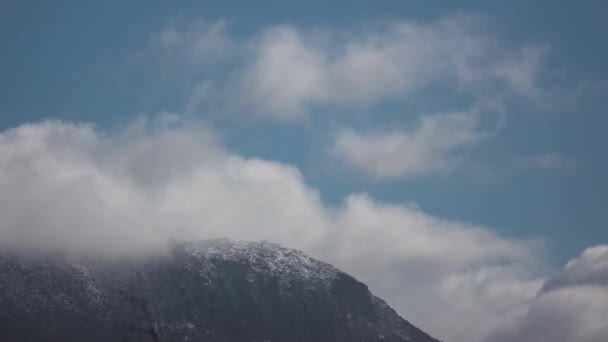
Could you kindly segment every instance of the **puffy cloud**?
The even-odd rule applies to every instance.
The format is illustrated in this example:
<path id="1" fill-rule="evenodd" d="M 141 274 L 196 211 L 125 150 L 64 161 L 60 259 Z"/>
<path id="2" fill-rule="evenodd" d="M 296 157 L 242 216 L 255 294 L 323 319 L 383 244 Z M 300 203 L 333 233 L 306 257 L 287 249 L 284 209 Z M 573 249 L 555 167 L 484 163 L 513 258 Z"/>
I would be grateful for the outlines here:
<path id="1" fill-rule="evenodd" d="M 335 137 L 334 145 L 331 151 L 332 155 L 352 166 L 377 179 L 405 177 L 428 172 L 444 170 L 452 168 L 458 160 L 457 152 L 478 142 L 484 134 L 479 131 L 478 115 L 474 113 L 462 112 L 464 113 L 451 113 L 422 117 L 417 127 L 411 131 L 393 131 L 366 133 L 360 133 L 350 130 L 343 130 L 338 132 Z"/>
<path id="2" fill-rule="evenodd" d="M 608 286 L 608 245 L 599 245 L 585 250 L 580 257 L 569 261 L 562 273 L 545 284 L 544 291 L 550 291 L 553 289 L 572 285 L 583 284 L 604 286 Z"/>
<path id="3" fill-rule="evenodd" d="M 154 36 L 147 52 L 148 59 L 161 63 L 154 68 L 167 71 L 162 84 L 176 82 L 179 94 L 187 93 L 178 110 L 194 115 L 204 113 L 206 117 L 221 120 L 233 115 L 289 122 L 309 119 L 312 112 L 326 113 L 352 111 L 371 115 L 373 106 L 409 99 L 430 103 L 437 99 L 435 86 L 440 86 L 444 97 L 463 99 L 472 108 L 469 112 L 445 113 L 421 118 L 414 129 L 383 128 L 350 129 L 351 122 L 344 122 L 342 118 L 331 119 L 333 125 L 346 128 L 335 131 L 329 155 L 375 179 L 396 179 L 428 173 L 449 171 L 462 160 L 464 151 L 479 142 L 487 129 L 481 125 L 491 121 L 481 108 L 503 111 L 512 98 L 523 98 L 536 102 L 543 102 L 548 92 L 542 84 L 547 47 L 540 45 L 528 44 L 511 46 L 495 35 L 483 16 L 452 15 L 438 20 L 425 22 L 406 20 L 369 23 L 342 29 L 323 27 L 300 27 L 288 24 L 263 26 L 250 33 L 234 34 L 225 20 L 213 21 L 177 16 Z M 396 123 L 398 127 L 411 126 L 410 115 L 403 115 Z M 546 158 L 527 162 L 532 165 L 545 165 L 555 162 Z"/>
<path id="4" fill-rule="evenodd" d="M 608 329 L 606 325 L 608 318 L 608 292 L 607 288 L 589 287 L 575 287 L 563 289 L 543 295 L 534 301 L 526 315 L 510 330 L 498 333 L 487 340 L 493 342 L 546 341 L 579 342 L 599 342 L 608 340 Z"/>
<path id="5" fill-rule="evenodd" d="M 523 305 L 534 297 L 543 284 L 538 275 L 546 266 L 541 262 L 542 246 L 538 243 L 504 238 L 485 228 L 436 218 L 411 205 L 384 203 L 364 194 L 350 194 L 338 207 L 328 207 L 320 200 L 318 190 L 307 185 L 299 171 L 293 166 L 263 159 L 245 158 L 224 149 L 207 126 L 190 122 L 184 124 L 170 114 L 156 120 L 141 120 L 115 132 L 103 132 L 91 125 L 49 121 L 23 125 L 0 133 L 0 213 L 0 247 L 5 248 L 51 248 L 78 252 L 122 254 L 154 252 L 162 249 L 167 240 L 224 237 L 247 240 L 269 240 L 300 249 L 344 269 L 368 284 L 374 292 L 387 300 L 404 316 L 436 336 L 454 342 L 477 341 L 509 319 L 520 315 Z"/>
<path id="6" fill-rule="evenodd" d="M 480 98 L 514 96 L 522 97 L 536 101 L 541 98 L 542 92 L 538 84 L 546 48 L 542 46 L 528 45 L 513 48 L 499 42 L 480 17 L 464 16 L 451 16 L 434 22 L 396 21 L 385 24 L 363 25 L 357 29 L 335 30 L 325 28 L 305 29 L 290 25 L 268 26 L 247 37 L 238 37 L 229 34 L 223 21 L 204 25 L 195 20 L 195 24 L 178 20 L 166 27 L 159 36 L 160 45 L 165 54 L 182 55 L 186 60 L 205 65 L 210 59 L 216 61 L 216 66 L 225 65 L 216 57 L 224 51 L 231 51 L 235 54 L 226 68 L 229 78 L 224 74 L 218 79 L 208 73 L 196 74 L 193 81 L 198 83 L 193 89 L 187 107 L 193 111 L 211 103 L 221 105 L 230 112 L 241 112 L 265 118 L 287 121 L 300 120 L 307 117 L 311 109 L 320 106 L 338 106 L 348 108 L 372 106 L 386 100 L 404 98 L 439 81 L 456 94 L 464 92 Z"/>
<path id="7" fill-rule="evenodd" d="M 505 327 L 501 328 L 487 339 L 488 342 L 540 341 L 587 342 L 598 342 L 608 340 L 608 278 L 608 245 L 601 245 L 586 249 L 581 256 L 569 262 L 561 273 L 547 281 L 544 285 L 542 290 L 536 298 L 527 304 L 528 308 L 525 313 Z"/>
<path id="8" fill-rule="evenodd" d="M 458 164 L 462 151 L 478 142 L 483 134 L 480 106 L 503 106 L 504 100 L 517 97 L 540 102 L 545 92 L 540 86 L 546 48 L 539 45 L 510 46 L 494 35 L 482 16 L 455 15 L 428 22 L 400 20 L 383 23 L 368 23 L 346 29 L 319 27 L 305 28 L 287 24 L 265 26 L 249 34 L 233 34 L 224 20 L 210 21 L 177 17 L 155 36 L 148 52 L 150 56 L 162 56 L 160 70 L 168 69 L 170 74 L 178 73 L 181 92 L 189 93 L 180 109 L 189 114 L 214 112 L 224 116 L 236 115 L 282 121 L 307 120 L 315 109 L 323 108 L 323 113 L 364 110 L 393 100 L 436 98 L 433 87 L 439 85 L 442 91 L 459 98 L 467 98 L 474 110 L 469 113 L 450 113 L 421 118 L 416 130 L 376 129 L 365 131 L 346 129 L 338 130 L 331 148 L 332 156 L 376 179 L 398 178 L 451 169 Z M 399 125 L 409 120 L 401 119 Z M 349 124 L 338 122 L 345 127 Z"/>

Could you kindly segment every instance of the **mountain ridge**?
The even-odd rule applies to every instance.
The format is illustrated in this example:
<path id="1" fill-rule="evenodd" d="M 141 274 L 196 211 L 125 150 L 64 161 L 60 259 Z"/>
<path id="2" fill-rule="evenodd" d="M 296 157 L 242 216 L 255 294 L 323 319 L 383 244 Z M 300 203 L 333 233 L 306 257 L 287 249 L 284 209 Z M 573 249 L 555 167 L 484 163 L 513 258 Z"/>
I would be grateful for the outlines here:
<path id="1" fill-rule="evenodd" d="M 371 294 L 366 285 L 332 266 L 309 257 L 302 252 L 267 242 L 246 242 L 218 239 L 174 243 L 167 255 L 127 262 L 98 261 L 94 259 L 44 256 L 25 257 L 16 253 L 0 254 L 0 337 L 4 340 L 54 341 L 382 341 L 438 342 L 402 318 L 385 302 Z"/>

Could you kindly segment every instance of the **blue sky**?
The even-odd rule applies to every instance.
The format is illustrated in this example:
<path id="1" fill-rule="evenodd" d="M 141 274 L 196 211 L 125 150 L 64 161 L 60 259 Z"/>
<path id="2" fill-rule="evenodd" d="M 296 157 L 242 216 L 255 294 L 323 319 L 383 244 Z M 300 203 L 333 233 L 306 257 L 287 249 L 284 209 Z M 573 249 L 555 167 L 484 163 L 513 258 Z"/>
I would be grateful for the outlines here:
<path id="1" fill-rule="evenodd" d="M 227 143 L 244 154 L 267 157 L 296 165 L 304 172 L 307 182 L 321 188 L 323 198 L 330 202 L 340 201 L 347 192 L 363 190 L 378 198 L 401 202 L 414 202 L 426 211 L 442 217 L 490 226 L 510 236 L 548 238 L 552 253 L 561 261 L 577 254 L 584 246 L 608 240 L 603 200 L 608 194 L 608 186 L 604 176 L 608 170 L 604 147 L 608 146 L 603 128 L 606 123 L 606 88 L 608 48 L 601 44 L 605 25 L 602 16 L 606 6 L 598 0 L 574 7 L 566 1 L 505 2 L 495 1 L 463 1 L 447 5 L 438 1 L 421 2 L 377 1 L 370 3 L 334 2 L 317 6 L 266 0 L 255 6 L 244 6 L 238 2 L 185 1 L 177 3 L 111 3 L 5 1 L 2 5 L 2 42 L 0 127 L 5 128 L 48 117 L 93 122 L 104 127 L 120 125 L 134 115 L 164 111 L 178 111 L 182 105 L 177 84 L 163 85 L 161 79 L 141 74 L 155 73 L 132 64 L 131 54 L 146 47 L 151 36 L 176 16 L 209 20 L 226 19 L 237 38 L 266 26 L 287 23 L 305 28 L 321 26 L 347 30 L 364 22 L 398 20 L 433 21 L 455 13 L 484 15 L 496 37 L 509 45 L 544 44 L 550 49 L 543 63 L 560 77 L 559 90 L 577 99 L 549 108 L 520 104 L 507 107 L 508 119 L 496 134 L 468 151 L 469 164 L 447 174 L 383 181 L 334 173 L 318 151 L 324 147 L 317 141 L 325 135 L 318 128 L 260 122 L 242 124 L 225 121 Z M 402 102 L 383 104 L 367 109 L 375 118 L 390 115 L 391 122 L 408 120 L 417 111 L 432 111 L 444 104 L 429 100 L 438 97 L 458 108 L 458 100 L 438 88 Z M 573 167 L 524 168 L 520 160 L 551 154 Z M 160 99 L 154 91 L 166 93 Z M 367 125 L 365 119 L 354 124 Z"/>
<path id="2" fill-rule="evenodd" d="M 514 303 L 527 302 L 547 277 L 587 248 L 608 242 L 606 199 L 608 193 L 605 127 L 608 123 L 608 47 L 605 42 L 607 4 L 592 0 L 580 4 L 564 1 L 436 1 L 310 2 L 258 1 L 255 6 L 244 1 L 102 1 L 7 1 L 0 4 L 0 127 L 7 175 L 28 158 L 50 164 L 48 173 L 21 183 L 12 178 L 1 185 L 16 196 L 15 207 L 42 206 L 40 221 L 67 227 L 82 218 L 58 218 L 44 205 L 22 194 L 78 188 L 63 176 L 87 172 L 89 179 L 110 186 L 79 192 L 60 190 L 66 208 L 82 201 L 80 195 L 120 204 L 119 211 L 136 224 L 150 224 L 131 215 L 152 207 L 179 214 L 180 220 L 168 215 L 156 218 L 199 237 L 217 234 L 246 239 L 268 238 L 300 248 L 340 265 L 365 280 L 378 277 L 359 263 L 352 246 L 366 241 L 365 228 L 352 228 L 341 252 L 333 254 L 320 246 L 319 236 L 335 235 L 332 229 L 345 225 L 386 224 L 385 238 L 369 245 L 377 247 L 396 238 L 434 246 L 450 241 L 445 253 L 485 243 L 496 253 L 480 247 L 477 255 L 486 265 L 465 252 L 456 266 L 436 255 L 434 247 L 420 250 L 424 262 L 400 252 L 408 243 L 387 254 L 386 273 L 396 264 L 415 271 L 423 264 L 465 278 L 472 267 L 485 276 L 498 265 L 511 265 L 490 284 L 513 281 L 523 293 Z M 476 340 L 488 331 L 470 332 L 466 321 L 460 329 L 429 320 L 435 314 L 395 295 L 398 287 L 371 283 L 384 297 L 395 298 L 397 308 L 439 336 L 457 341 Z M 242 204 L 226 211 L 264 225 L 295 225 L 290 235 L 215 217 L 212 221 L 224 230 L 190 233 L 197 218 L 190 203 L 200 203 L 203 211 L 213 207 L 210 197 Z M 471 308 L 469 324 L 486 315 L 488 327 L 504 317 L 491 314 L 516 307 L 510 302 L 490 313 Z M 284 204 L 289 207 L 275 220 L 248 211 L 264 213 Z M 420 273 L 420 279 L 441 279 L 452 290 L 454 278 Z M 93 210 L 87 219 L 114 222 L 106 212 Z M 424 228 L 400 236 L 400 227 L 418 223 Z M 15 228 L 30 224 L 29 218 L 14 215 Z M 32 173 L 40 164 L 34 163 L 13 176 Z M 445 300 L 436 302 L 437 310 L 459 304 Z M 193 164 L 203 168 L 209 178 L 197 178 Z M 598 251 L 591 250 L 577 259 L 583 264 Z M 190 184 L 196 195 L 175 184 Z M 318 230 L 301 222 L 330 227 Z M 246 204 L 259 198 L 259 208 Z M 526 334 L 526 326 L 519 326 L 520 337 Z"/>

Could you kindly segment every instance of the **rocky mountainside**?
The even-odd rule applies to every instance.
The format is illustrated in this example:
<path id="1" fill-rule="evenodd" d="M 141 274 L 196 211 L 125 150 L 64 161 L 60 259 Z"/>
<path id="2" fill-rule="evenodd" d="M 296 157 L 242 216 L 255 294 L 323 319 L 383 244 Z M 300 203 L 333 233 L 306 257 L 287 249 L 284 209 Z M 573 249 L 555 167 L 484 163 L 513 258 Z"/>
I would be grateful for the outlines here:
<path id="1" fill-rule="evenodd" d="M 388 341 L 437 342 L 435 340 L 397 315 L 385 302 L 372 295 L 364 284 L 329 265 L 310 258 L 300 252 L 269 243 L 249 243 L 224 240 L 176 243 L 168 255 L 138 261 L 122 262 L 72 258 L 57 255 L 31 256 L 5 252 L 0 255 L 0 341 L 290 341 Z"/>

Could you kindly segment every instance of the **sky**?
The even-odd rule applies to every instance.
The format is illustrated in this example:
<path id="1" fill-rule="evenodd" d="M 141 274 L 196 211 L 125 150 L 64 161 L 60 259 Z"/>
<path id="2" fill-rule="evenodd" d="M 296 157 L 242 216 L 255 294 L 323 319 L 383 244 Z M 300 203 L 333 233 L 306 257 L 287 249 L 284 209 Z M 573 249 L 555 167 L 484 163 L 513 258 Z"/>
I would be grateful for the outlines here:
<path id="1" fill-rule="evenodd" d="M 563 1 L 394 1 L 350 2 L 224 1 L 141 1 L 4 1 L 0 5 L 0 144 L 0 247 L 20 246 L 106 253 L 155 250 L 169 239 L 231 238 L 275 241 L 336 265 L 363 281 L 408 320 L 445 341 L 523 341 L 558 336 L 564 341 L 606 341 L 608 314 L 608 215 L 603 204 L 608 193 L 605 127 L 608 123 L 608 47 L 604 43 L 606 4 L 592 0 L 579 4 Z"/>

